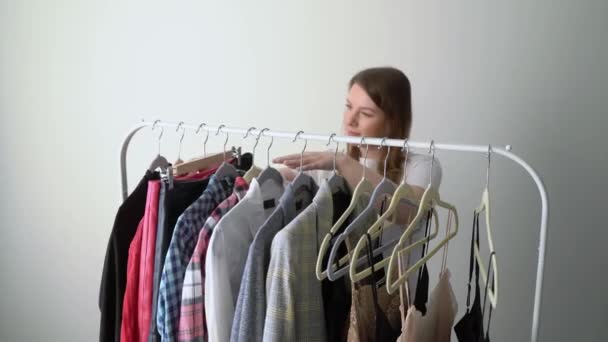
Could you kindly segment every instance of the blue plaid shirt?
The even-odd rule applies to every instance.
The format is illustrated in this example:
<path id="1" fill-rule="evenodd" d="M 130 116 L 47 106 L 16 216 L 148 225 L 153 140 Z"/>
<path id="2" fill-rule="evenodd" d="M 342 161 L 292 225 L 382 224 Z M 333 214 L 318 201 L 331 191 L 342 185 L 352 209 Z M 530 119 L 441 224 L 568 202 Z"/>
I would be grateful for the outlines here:
<path id="1" fill-rule="evenodd" d="M 160 285 L 157 312 L 157 328 L 162 341 L 176 341 L 179 325 L 179 320 L 181 297 L 184 275 L 198 239 L 199 233 L 211 212 L 232 193 L 235 177 L 225 177 L 219 180 L 214 174 L 210 179 L 208 186 L 200 197 L 184 211 L 177 221 L 165 260 Z"/>

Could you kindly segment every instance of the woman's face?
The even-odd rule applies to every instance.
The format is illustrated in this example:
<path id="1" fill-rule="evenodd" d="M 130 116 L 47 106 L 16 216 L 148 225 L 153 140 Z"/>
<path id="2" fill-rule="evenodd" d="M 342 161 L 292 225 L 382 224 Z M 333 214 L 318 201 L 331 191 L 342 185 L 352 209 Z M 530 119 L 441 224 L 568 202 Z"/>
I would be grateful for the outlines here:
<path id="1" fill-rule="evenodd" d="M 362 87 L 355 83 L 350 89 L 347 96 L 345 109 L 343 119 L 344 134 L 350 136 L 378 137 L 382 137 L 386 136 L 385 114 L 373 101 Z"/>

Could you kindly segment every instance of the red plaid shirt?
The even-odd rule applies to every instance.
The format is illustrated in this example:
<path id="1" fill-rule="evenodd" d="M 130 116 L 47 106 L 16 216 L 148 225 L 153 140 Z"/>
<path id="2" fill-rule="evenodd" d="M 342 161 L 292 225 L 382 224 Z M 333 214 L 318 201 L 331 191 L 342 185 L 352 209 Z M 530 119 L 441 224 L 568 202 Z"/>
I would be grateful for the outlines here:
<path id="1" fill-rule="evenodd" d="M 188 341 L 199 340 L 207 341 L 207 330 L 205 318 L 204 303 L 204 290 L 206 254 L 213 229 L 224 215 L 238 203 L 241 198 L 245 195 L 248 189 L 249 185 L 245 179 L 237 177 L 235 181 L 234 191 L 232 195 L 218 205 L 208 218 L 205 223 L 199 234 L 198 241 L 191 259 L 187 267 L 183 283 L 178 336 L 178 341 Z"/>

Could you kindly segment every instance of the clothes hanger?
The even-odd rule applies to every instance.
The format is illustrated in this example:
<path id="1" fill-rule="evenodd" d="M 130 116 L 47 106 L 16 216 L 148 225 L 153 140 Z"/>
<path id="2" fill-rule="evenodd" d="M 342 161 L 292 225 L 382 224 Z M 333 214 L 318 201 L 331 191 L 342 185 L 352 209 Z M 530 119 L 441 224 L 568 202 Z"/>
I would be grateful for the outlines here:
<path id="1" fill-rule="evenodd" d="M 407 145 L 407 139 L 404 140 L 404 145 L 401 151 L 406 151 L 406 154 L 403 166 L 403 170 L 404 170 L 401 182 L 392 195 L 391 201 L 388 207 L 378 219 L 368 230 L 368 232 L 373 239 L 377 238 L 381 234 L 384 222 L 395 213 L 399 205 L 404 200 L 409 204 L 415 205 L 417 208 L 419 200 L 414 195 L 412 187 L 405 182 L 405 170 L 406 170 L 409 153 L 409 145 Z M 384 178 L 386 178 L 386 161 L 385 159 Z"/>
<path id="2" fill-rule="evenodd" d="M 385 212 L 377 219 L 367 232 L 373 240 L 379 238 L 384 233 L 384 225 L 389 218 L 396 212 L 399 206 L 404 200 L 408 203 L 418 206 L 418 200 L 414 195 L 413 189 L 405 181 L 405 174 L 409 153 L 409 145 L 407 145 L 407 139 L 405 139 L 401 152 L 406 151 L 406 154 L 403 166 L 404 171 L 401 182 L 393 194 L 389 205 Z M 359 281 L 371 275 L 372 271 L 372 267 L 368 267 L 357 273 L 357 269 L 359 262 L 355 263 L 351 263 L 349 273 L 352 281 Z M 353 260 L 359 260 L 359 256 L 366 246 L 367 240 L 360 238 L 352 254 Z M 379 255 L 393 246 L 401 239 L 397 238 L 389 242 L 383 244 L 378 248 L 373 251 L 374 256 Z M 390 258 L 386 257 L 373 265 L 373 269 L 379 269 L 385 267 Z M 438 225 L 437 212 L 433 212 L 436 223 L 436 228 Z M 429 236 L 432 238 L 436 237 L 437 230 Z"/>
<path id="3" fill-rule="evenodd" d="M 251 166 L 244 175 L 243 178 L 249 183 L 251 183 L 252 179 L 256 177 L 261 173 L 262 169 L 256 166 L 255 163 L 255 148 L 257 147 L 259 140 L 259 136 L 255 139 L 255 143 L 252 150 L 252 161 Z M 251 131 L 257 129 L 254 127 L 250 127 L 246 132 L 246 133 L 242 139 L 246 139 Z"/>
<path id="4" fill-rule="evenodd" d="M 332 239 L 341 226 L 349 217 L 357 205 L 360 197 L 364 194 L 371 194 L 373 190 L 373 186 L 370 181 L 366 179 L 366 171 L 365 162 L 367 159 L 369 145 L 365 143 L 366 149 L 364 159 L 364 163 L 362 166 L 362 178 L 356 186 L 352 193 L 351 202 L 340 218 L 336 222 L 325 236 L 320 246 L 316 264 L 315 272 L 318 280 L 322 280 L 328 278 L 333 281 L 334 266 L 332 260 L 328 261 L 327 265 L 332 265 L 331 270 L 323 270 L 323 259 L 324 259 Z M 333 245 L 340 245 L 346 240 L 346 235 L 340 233 Z M 347 255 L 338 261 L 338 265 L 342 264 L 349 260 L 349 256 Z M 362 137 L 359 146 L 359 150 L 365 141 L 365 137 Z"/>
<path id="5" fill-rule="evenodd" d="M 203 157 L 192 159 L 194 160 L 187 161 L 173 167 L 174 175 L 183 175 L 192 173 L 197 172 L 201 170 L 208 169 L 220 163 L 224 160 L 224 155 L 221 153 L 214 154 L 210 156 L 207 156 L 206 145 L 209 138 L 209 129 L 207 132 L 203 145 L 203 150 L 204 152 Z M 198 134 L 201 129 L 207 124 L 201 123 L 194 134 Z"/>
<path id="6" fill-rule="evenodd" d="M 447 243 L 458 233 L 458 216 L 457 209 L 453 205 L 442 200 L 436 188 L 432 187 L 432 173 L 434 162 L 435 149 L 433 140 L 431 140 L 429 151 L 432 152 L 432 160 L 430 172 L 430 181 L 421 198 L 417 213 L 408 226 L 395 247 L 392 252 L 388 266 L 387 275 L 387 290 L 389 294 L 394 293 L 407 279 L 409 275 L 417 270 L 421 267 L 439 251 L 444 245 L 447 249 Z M 428 210 L 436 207 L 436 206 L 444 208 L 448 210 L 448 223 L 446 226 L 446 237 L 442 240 L 422 258 L 402 274 L 393 282 L 394 270 L 397 264 L 396 260 L 400 250 L 404 253 L 408 252 L 419 245 L 419 241 L 402 249 L 401 247 L 417 227 L 420 220 L 424 217 Z M 450 233 L 451 219 L 452 215 L 454 219 L 454 230 Z M 428 239 L 422 239 L 424 243 Z"/>
<path id="7" fill-rule="evenodd" d="M 158 137 L 158 153 L 156 156 L 152 161 L 148 169 L 150 171 L 154 171 L 158 169 L 161 169 L 161 171 L 165 172 L 167 168 L 171 165 L 165 157 L 161 155 L 160 151 L 161 145 L 161 140 L 163 136 L 164 132 L 164 128 L 160 127 L 161 131 Z M 152 131 L 154 131 L 156 127 L 156 125 L 161 121 L 159 120 L 155 120 L 152 126 Z"/>
<path id="8" fill-rule="evenodd" d="M 488 151 L 487 155 L 488 159 L 486 178 L 486 185 L 483 191 L 480 205 L 475 210 L 475 214 L 478 215 L 485 212 L 485 222 L 490 253 L 491 253 L 491 264 L 493 275 L 493 284 L 492 289 L 487 289 L 487 284 L 489 281 L 488 275 L 479 251 L 479 245 L 474 242 L 474 252 L 476 260 L 480 268 L 480 272 L 483 281 L 486 285 L 488 298 L 492 307 L 496 309 L 498 292 L 498 286 L 497 263 L 495 250 L 494 248 L 492 231 L 490 223 L 490 210 L 489 187 L 490 160 L 491 156 L 491 145 L 488 145 Z"/>
<path id="9" fill-rule="evenodd" d="M 301 158 L 300 167 L 298 173 L 292 181 L 291 183 L 294 193 L 298 193 L 300 189 L 305 188 L 310 189 L 312 183 L 314 185 L 314 179 L 310 176 L 303 172 L 303 155 L 306 149 L 307 145 L 307 139 L 304 139 L 305 143 L 301 152 Z M 292 142 L 296 142 L 297 138 L 305 131 L 298 131 L 295 136 Z"/>
<path id="10" fill-rule="evenodd" d="M 270 159 L 269 154 L 271 146 L 272 148 L 274 138 L 271 135 L 271 140 L 269 145 L 267 148 L 267 165 L 265 169 L 258 175 L 257 180 L 260 186 L 268 181 L 273 181 L 279 186 L 283 187 L 283 178 L 281 174 L 277 169 L 270 166 Z M 264 132 L 269 130 L 269 128 L 263 128 L 259 133 L 257 139 L 258 140 L 260 139 Z"/>
<path id="11" fill-rule="evenodd" d="M 327 180 L 331 190 L 334 194 L 341 191 L 346 193 L 350 192 L 346 181 L 344 177 L 338 174 L 336 167 L 336 162 L 339 145 L 339 142 L 334 140 L 336 143 L 336 147 L 334 152 L 333 163 L 333 170 L 330 177 Z M 329 146 L 329 145 L 336 135 L 335 133 L 332 133 L 329 138 L 328 142 L 325 146 Z"/>
<path id="12" fill-rule="evenodd" d="M 215 172 L 215 176 L 219 178 L 232 177 L 234 178 L 240 175 L 237 170 L 232 164 L 226 162 L 226 146 L 229 138 L 229 134 L 230 133 L 226 132 L 226 139 L 223 146 L 223 162 Z M 221 129 L 225 127 L 225 125 L 220 125 L 215 135 L 219 135 Z"/>
<path id="13" fill-rule="evenodd" d="M 179 140 L 178 156 L 176 161 L 172 164 L 174 165 L 178 165 L 183 163 L 184 162 L 181 158 L 181 154 L 182 144 L 185 134 L 185 128 L 183 128 L 182 127 L 184 123 L 183 121 L 180 121 L 177 126 L 176 131 L 177 132 L 179 132 L 180 128 L 182 128 L 182 132 L 181 136 Z"/>
<path id="14" fill-rule="evenodd" d="M 354 227 L 360 226 L 362 220 L 366 220 L 369 216 L 378 212 L 376 203 L 384 196 L 392 196 L 394 193 L 397 187 L 390 179 L 386 177 L 386 168 L 388 157 L 390 151 L 390 147 L 389 145 L 384 164 L 384 174 L 382 179 L 374 189 L 367 206 L 363 210 L 349 225 L 341 235 L 346 236 L 351 233 Z M 339 278 L 350 272 L 350 266 L 346 266 L 341 268 L 334 272 L 333 270 L 329 270 L 329 279 L 334 280 Z M 332 246 L 329 259 L 331 266 L 337 255 L 339 247 L 337 243 Z M 384 145 L 386 138 L 383 138 L 379 147 L 380 150 Z M 365 259 L 357 260 L 357 264 L 364 261 Z"/>
<path id="15" fill-rule="evenodd" d="M 172 166 L 165 157 L 161 155 L 160 151 L 161 145 L 161 140 L 164 133 L 164 128 L 160 126 L 161 131 L 158 137 L 158 153 L 151 163 L 148 169 L 150 171 L 154 171 L 160 168 L 161 172 L 161 175 L 167 179 L 171 190 L 173 187 L 173 179 Z M 161 121 L 159 120 L 155 120 L 152 126 L 152 130 L 156 129 L 156 125 Z"/>

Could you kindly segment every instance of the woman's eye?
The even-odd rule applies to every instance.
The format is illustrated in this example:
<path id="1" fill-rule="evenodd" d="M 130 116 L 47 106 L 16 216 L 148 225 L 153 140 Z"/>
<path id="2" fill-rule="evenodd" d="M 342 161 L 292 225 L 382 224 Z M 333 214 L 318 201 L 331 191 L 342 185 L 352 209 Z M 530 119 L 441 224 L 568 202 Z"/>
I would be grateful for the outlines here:
<path id="1" fill-rule="evenodd" d="M 362 112 L 360 113 L 366 117 L 372 117 L 373 115 L 373 114 L 366 112 Z"/>
<path id="2" fill-rule="evenodd" d="M 353 107 L 349 104 L 346 104 L 345 107 L 346 109 L 351 110 L 352 108 Z"/>

